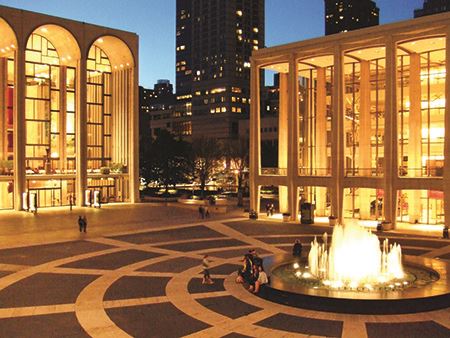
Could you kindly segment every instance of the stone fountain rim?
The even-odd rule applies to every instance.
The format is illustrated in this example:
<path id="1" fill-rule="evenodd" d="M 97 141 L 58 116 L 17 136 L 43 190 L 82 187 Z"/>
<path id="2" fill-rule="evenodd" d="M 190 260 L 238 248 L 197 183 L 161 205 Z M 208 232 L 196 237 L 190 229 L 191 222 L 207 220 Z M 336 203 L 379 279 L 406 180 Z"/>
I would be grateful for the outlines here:
<path id="1" fill-rule="evenodd" d="M 300 285 L 292 285 L 287 283 L 278 277 L 273 275 L 272 271 L 279 266 L 295 262 L 299 259 L 289 254 L 277 254 L 264 258 L 264 267 L 270 277 L 270 283 L 269 287 L 280 291 L 313 297 L 324 298 L 339 299 L 351 301 L 356 300 L 368 300 L 386 301 L 422 299 L 431 299 L 437 297 L 450 296 L 450 262 L 426 257 L 403 255 L 402 260 L 404 265 L 408 266 L 412 266 L 436 273 L 440 278 L 436 281 L 428 284 L 422 287 L 411 287 L 400 290 L 392 291 L 379 290 L 368 293 L 351 291 L 333 290 L 315 289 Z"/>

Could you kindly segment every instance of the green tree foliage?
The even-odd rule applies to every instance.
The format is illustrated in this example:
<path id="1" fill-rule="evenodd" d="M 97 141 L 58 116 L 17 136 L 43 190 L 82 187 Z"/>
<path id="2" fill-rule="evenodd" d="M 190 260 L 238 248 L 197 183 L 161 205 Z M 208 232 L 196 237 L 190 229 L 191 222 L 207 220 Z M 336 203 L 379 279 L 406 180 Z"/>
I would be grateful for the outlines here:
<path id="1" fill-rule="evenodd" d="M 249 161 L 249 144 L 248 139 L 242 138 L 237 139 L 231 139 L 226 142 L 224 146 L 224 152 L 226 157 L 230 162 L 230 167 L 232 171 L 236 174 L 237 178 L 238 206 L 243 206 L 243 185 L 245 173 L 248 169 Z"/>
<path id="2" fill-rule="evenodd" d="M 175 186 L 176 184 L 187 183 L 192 175 L 192 164 L 190 144 L 180 139 L 175 138 L 175 136 L 166 130 L 161 130 L 149 145 L 145 146 L 141 151 L 141 176 L 148 182 L 154 182 L 165 189 L 167 193 L 170 186 Z"/>
<path id="3" fill-rule="evenodd" d="M 223 154 L 222 148 L 220 143 L 216 138 L 199 137 L 201 138 L 194 139 L 192 144 L 194 163 L 194 175 L 198 180 L 200 187 L 202 199 L 205 194 L 205 189 L 207 181 L 212 177 L 214 173 L 218 168 L 219 161 Z"/>

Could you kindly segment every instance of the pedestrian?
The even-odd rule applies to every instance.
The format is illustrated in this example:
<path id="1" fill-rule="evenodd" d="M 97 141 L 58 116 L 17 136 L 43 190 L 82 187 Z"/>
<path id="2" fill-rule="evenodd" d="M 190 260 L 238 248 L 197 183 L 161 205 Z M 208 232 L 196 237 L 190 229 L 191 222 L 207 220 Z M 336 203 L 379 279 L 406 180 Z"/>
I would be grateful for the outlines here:
<path id="1" fill-rule="evenodd" d="M 443 238 L 445 239 L 449 239 L 449 229 L 448 225 L 444 225 L 443 230 Z"/>
<path id="2" fill-rule="evenodd" d="M 297 257 L 301 257 L 302 249 L 302 245 L 301 243 L 298 239 L 294 241 L 296 242 L 294 243 L 292 252 L 293 256 Z"/>
<path id="3" fill-rule="evenodd" d="M 210 275 L 209 270 L 209 263 L 208 255 L 204 255 L 202 262 L 203 272 L 203 277 L 202 284 L 212 284 L 215 282 L 211 279 Z"/>
<path id="4" fill-rule="evenodd" d="M 83 221 L 84 223 L 82 216 L 80 215 L 78 219 L 79 230 L 80 234 L 83 230 L 84 226 L 83 225 Z"/>
<path id="5" fill-rule="evenodd" d="M 253 293 L 258 293 L 260 290 L 261 286 L 268 284 L 268 277 L 264 270 L 262 266 L 259 266 L 258 269 L 259 270 L 258 277 L 255 283 L 255 287 L 254 288 Z"/>
<path id="6" fill-rule="evenodd" d="M 87 217 L 85 216 L 83 216 L 83 230 L 86 234 L 87 230 Z"/>
<path id="7" fill-rule="evenodd" d="M 274 204 L 272 203 L 270 207 L 270 216 L 273 216 L 274 212 Z"/>
<path id="8" fill-rule="evenodd" d="M 210 216 L 209 210 L 207 206 L 204 208 L 204 210 L 205 218 L 209 218 Z"/>
<path id="9" fill-rule="evenodd" d="M 270 214 L 270 210 L 271 206 L 270 203 L 267 203 L 266 206 L 266 212 L 267 218 Z"/>
<path id="10" fill-rule="evenodd" d="M 70 211 L 72 211 L 73 202 L 73 198 L 72 194 L 69 194 L 68 199 L 69 201 Z"/>

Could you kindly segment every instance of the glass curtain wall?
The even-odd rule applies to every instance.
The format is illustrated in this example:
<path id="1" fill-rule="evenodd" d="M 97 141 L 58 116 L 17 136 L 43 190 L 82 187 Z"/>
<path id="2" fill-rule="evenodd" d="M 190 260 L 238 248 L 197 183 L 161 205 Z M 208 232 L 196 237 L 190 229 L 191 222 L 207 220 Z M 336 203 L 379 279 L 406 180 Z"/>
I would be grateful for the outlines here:
<path id="1" fill-rule="evenodd" d="M 332 108 L 333 82 L 334 75 L 333 56 L 321 56 L 300 61 L 299 66 L 299 136 L 299 175 L 316 176 L 327 176 L 331 175 L 331 122 L 333 113 Z"/>
<path id="2" fill-rule="evenodd" d="M 88 133 L 87 142 L 87 168 L 92 172 L 99 172 L 101 167 L 109 167 L 111 163 L 111 125 L 112 121 L 111 118 L 112 114 L 111 107 L 111 84 L 112 78 L 110 61 L 102 49 L 94 45 L 89 52 L 87 63 L 87 129 Z"/>
<path id="3" fill-rule="evenodd" d="M 344 69 L 345 75 L 345 103 L 344 128 L 345 162 L 346 176 L 363 176 L 370 177 L 383 175 L 384 145 L 385 86 L 385 47 L 376 47 L 366 49 L 346 52 Z"/>

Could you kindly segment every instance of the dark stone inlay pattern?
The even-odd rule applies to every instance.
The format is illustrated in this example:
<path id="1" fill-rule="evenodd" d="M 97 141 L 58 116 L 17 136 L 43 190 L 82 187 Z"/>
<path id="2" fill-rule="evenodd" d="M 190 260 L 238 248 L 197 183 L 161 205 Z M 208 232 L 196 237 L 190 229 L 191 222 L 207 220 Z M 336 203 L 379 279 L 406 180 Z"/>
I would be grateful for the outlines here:
<path id="1" fill-rule="evenodd" d="M 422 322 L 389 323 L 366 323 L 368 338 L 422 338 L 426 337 L 441 338 L 446 338 L 450 337 L 450 330 L 433 321 L 424 321 Z"/>
<path id="2" fill-rule="evenodd" d="M 111 237 L 115 239 L 137 244 L 152 243 L 172 241 L 179 240 L 198 239 L 202 238 L 221 237 L 225 237 L 224 235 L 211 229 L 207 227 L 202 225 L 188 227 L 166 230 L 155 231 L 135 234 L 124 235 Z"/>
<path id="3" fill-rule="evenodd" d="M 439 258 L 443 259 L 450 260 L 450 253 L 447 254 L 439 256 Z"/>
<path id="4" fill-rule="evenodd" d="M 234 333 L 231 333 L 222 337 L 223 338 L 252 338 L 249 336 L 243 335 L 238 333 L 232 332 Z"/>
<path id="5" fill-rule="evenodd" d="M 242 265 L 234 264 L 222 264 L 224 265 L 217 266 L 209 270 L 211 275 L 212 274 L 228 275 L 230 274 L 237 271 L 241 266 Z"/>
<path id="6" fill-rule="evenodd" d="M 167 244 L 158 247 L 172 250 L 185 252 L 192 251 L 201 250 L 220 247 L 241 246 L 247 244 L 240 241 L 233 239 L 226 239 L 222 240 L 197 241 L 181 243 L 173 244 Z"/>
<path id="7" fill-rule="evenodd" d="M 215 312 L 223 315 L 233 319 L 239 318 L 261 310 L 261 308 L 256 307 L 247 303 L 241 301 L 232 296 L 221 296 L 223 297 L 206 298 L 196 300 L 205 307 Z"/>
<path id="8" fill-rule="evenodd" d="M 39 273 L 38 273 L 9 286 L 0 292 L 0 308 L 34 306 L 58 304 L 70 304 L 75 302 L 80 292 L 90 283 L 99 276 L 40 273 Z"/>
<path id="9" fill-rule="evenodd" d="M 152 304 L 143 306 L 109 309 L 106 311 L 111 320 L 123 330 L 133 337 L 159 337 L 164 338 L 185 336 L 186 335 L 209 328 L 209 325 L 188 316 L 182 312 L 173 305 L 169 303 L 163 303 L 159 304 Z"/>
<path id="10" fill-rule="evenodd" d="M 402 247 L 402 254 L 404 255 L 408 255 L 419 256 L 424 254 L 428 252 L 429 252 L 429 250 L 417 249 L 411 249 Z"/>
<path id="11" fill-rule="evenodd" d="M 268 328 L 293 332 L 309 335 L 313 335 L 331 337 L 342 337 L 343 321 L 337 321 L 317 319 L 296 316 L 280 313 L 256 323 L 258 325 Z"/>
<path id="12" fill-rule="evenodd" d="M 202 284 L 202 278 L 193 278 L 189 281 L 188 286 L 188 291 L 190 294 L 205 293 L 221 291 L 225 291 L 224 284 L 224 279 L 220 278 L 212 278 L 214 282 L 214 284 Z"/>
<path id="13" fill-rule="evenodd" d="M 42 245 L 38 245 L 26 247 L 8 249 L 0 250 L 0 263 L 24 265 L 31 265 L 33 266 L 38 265 L 55 260 L 92 252 L 113 248 L 111 246 L 87 241 L 75 241 L 70 242 Z"/>
<path id="14" fill-rule="evenodd" d="M 141 298 L 163 296 L 165 295 L 165 288 L 170 278 L 168 277 L 152 277 L 130 276 L 124 276 L 114 283 L 107 291 L 103 300 L 115 300 L 122 299 Z"/>
<path id="15" fill-rule="evenodd" d="M 4 277 L 5 276 L 9 275 L 13 272 L 1 271 L 0 272 L 0 278 Z"/>
<path id="16" fill-rule="evenodd" d="M 179 257 L 154 264 L 150 265 L 138 270 L 138 271 L 155 272 L 172 272 L 176 273 L 184 271 L 191 268 L 195 266 L 200 266 L 202 260 L 188 257 Z"/>
<path id="17" fill-rule="evenodd" d="M 19 337 L 24 338 L 47 337 L 71 337 L 75 338 L 89 337 L 79 324 L 77 319 L 74 313 L 64 313 L 60 314 L 43 315 L 9 318 L 4 318 L 0 319 L 1 337 Z"/>
<path id="18" fill-rule="evenodd" d="M 66 264 L 61 267 L 88 269 L 97 269 L 114 270 L 123 266 L 129 265 L 138 262 L 157 257 L 162 256 L 161 254 L 155 253 L 136 250 L 126 250 L 113 253 L 101 255 L 77 261 Z"/>
<path id="19" fill-rule="evenodd" d="M 425 238 L 421 239 L 399 238 L 398 237 L 394 238 L 395 237 L 389 238 L 388 236 L 390 244 L 396 243 L 400 244 L 402 247 L 409 246 L 417 247 L 434 248 L 441 248 L 447 245 L 449 245 L 448 244 L 442 241 L 428 240 Z M 379 235 L 379 239 L 381 243 L 387 237 L 380 237 Z"/>
<path id="20" fill-rule="evenodd" d="M 302 237 L 290 237 L 286 236 L 274 237 L 265 237 L 259 238 L 257 239 L 265 243 L 272 244 L 289 244 L 291 243 L 293 245 L 296 239 L 299 239 L 303 246 L 309 246 L 311 241 L 313 241 L 315 236 L 313 234 L 312 236 Z"/>
<path id="21" fill-rule="evenodd" d="M 242 259 L 245 254 L 248 253 L 249 249 L 244 249 L 240 250 L 232 249 L 234 250 L 229 250 L 217 251 L 206 253 L 210 256 L 221 258 L 226 258 L 226 259 L 230 258 L 234 258 L 234 257 Z M 273 253 L 258 247 L 255 248 L 259 256 L 260 256 L 267 254 L 273 254 Z"/>
<path id="22" fill-rule="evenodd" d="M 248 221 L 228 222 L 224 224 L 242 233 L 247 235 L 258 236 L 278 234 L 308 234 L 306 235 L 317 234 L 318 236 L 322 236 L 324 232 L 328 232 L 329 237 L 331 235 L 332 229 L 326 226 L 312 225 L 304 225 L 289 223 L 284 223 L 265 221 L 252 221 Z"/>

